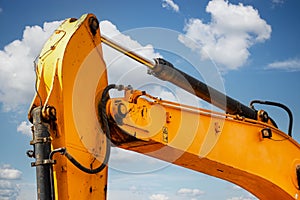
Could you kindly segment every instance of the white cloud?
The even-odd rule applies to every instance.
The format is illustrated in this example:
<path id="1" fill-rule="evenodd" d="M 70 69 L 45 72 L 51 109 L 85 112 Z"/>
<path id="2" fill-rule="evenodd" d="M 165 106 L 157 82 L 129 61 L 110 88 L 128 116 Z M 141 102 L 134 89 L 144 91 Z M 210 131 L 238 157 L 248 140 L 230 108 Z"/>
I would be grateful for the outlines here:
<path id="1" fill-rule="evenodd" d="M 3 200 L 16 200 L 17 196 L 18 197 L 20 189 L 19 188 L 17 184 L 13 183 L 10 181 L 4 180 L 0 180 L 0 199 Z"/>
<path id="2" fill-rule="evenodd" d="M 32 136 L 32 134 L 31 130 L 32 124 L 26 121 L 23 121 L 18 125 L 17 130 L 17 131 L 22 133 L 23 134 L 28 136 Z"/>
<path id="3" fill-rule="evenodd" d="M 34 95 L 34 88 L 35 76 L 33 66 L 33 61 L 39 53 L 43 45 L 53 32 L 57 28 L 61 22 L 56 21 L 54 22 L 45 22 L 43 27 L 37 26 L 26 26 L 23 32 L 23 38 L 20 40 L 16 40 L 5 46 L 3 50 L 0 51 L 0 102 L 4 111 L 16 110 L 25 105 L 29 105 Z M 104 57 L 108 67 L 110 82 L 114 83 L 129 84 L 137 87 L 142 87 L 144 82 L 150 83 L 155 79 L 157 84 L 157 79 L 147 74 L 147 68 L 113 50 L 109 47 L 103 45 Z M 125 46 L 135 51 L 146 58 L 160 57 L 160 55 L 156 53 L 151 45 L 142 46 L 138 42 L 133 40 L 129 37 L 121 33 L 117 30 L 116 26 L 108 21 L 102 21 L 101 26 L 102 32 L 111 37 Z M 30 130 L 30 124 L 26 122 L 22 122 L 17 126 L 17 131 L 27 135 L 31 135 Z M 121 66 L 123 70 L 119 70 Z M 138 79 L 134 77 L 139 77 Z"/>
<path id="4" fill-rule="evenodd" d="M 132 85 L 134 89 L 144 90 L 151 95 L 161 98 L 165 100 L 174 101 L 190 105 L 199 106 L 199 101 L 196 97 L 181 89 L 169 83 L 160 80 L 148 74 L 147 73 L 147 68 L 141 64 L 127 57 L 105 45 L 102 45 L 104 59 L 106 63 L 108 72 L 108 78 L 110 83 L 114 83 L 126 85 Z M 118 30 L 116 26 L 109 21 L 101 21 L 100 23 L 101 33 L 107 36 L 124 47 L 128 49 L 137 53 L 145 58 L 153 58 L 162 57 L 159 53 L 155 52 L 154 47 L 150 44 L 143 46 L 139 43 L 128 36 L 123 34 Z"/>
<path id="5" fill-rule="evenodd" d="M 137 187 L 135 186 L 131 186 L 130 185 L 129 190 L 135 193 L 137 191 Z"/>
<path id="6" fill-rule="evenodd" d="M 3 50 L 0 51 L 0 86 L 1 84 L 0 93 L 0 103 L 2 103 L 3 109 L 7 111 L 18 109 L 20 106 L 25 105 L 29 103 L 33 97 L 34 91 L 34 86 L 35 78 L 33 66 L 33 62 L 36 56 L 38 56 L 43 44 L 60 23 L 61 22 L 49 22 L 51 23 L 44 22 L 43 27 L 37 26 L 26 26 L 23 32 L 23 38 L 20 40 L 16 40 L 5 46 Z"/>
<path id="7" fill-rule="evenodd" d="M 19 193 L 17 199 L 18 200 L 22 200 L 37 199 L 36 188 L 36 184 L 34 183 L 28 183 L 25 182 L 17 184 L 17 186 L 19 189 Z"/>
<path id="8" fill-rule="evenodd" d="M 54 22 L 44 22 L 43 27 L 37 26 L 28 26 L 24 29 L 22 39 L 16 40 L 5 46 L 3 50 L 0 50 L 0 82 L 1 86 L 0 91 L 0 102 L 3 110 L 8 111 L 12 110 L 15 111 L 25 105 L 29 105 L 34 95 L 34 88 L 35 76 L 33 66 L 33 61 L 39 53 L 44 43 L 58 26 L 61 22 L 56 21 Z M 136 89 L 141 89 L 152 84 L 157 86 L 168 87 L 171 85 L 152 76 L 147 74 L 147 68 L 141 64 L 119 53 L 103 44 L 104 59 L 107 65 L 108 70 L 109 82 L 118 84 L 131 85 Z M 120 32 L 115 25 L 108 21 L 102 21 L 100 24 L 101 32 L 131 50 L 146 58 L 162 57 L 158 52 L 157 54 L 151 44 L 143 45 Z M 173 89 L 172 94 L 163 90 L 159 96 L 160 97 L 167 100 L 173 100 L 174 95 L 178 100 L 177 93 L 181 96 L 177 89 Z M 18 131 L 19 131 L 25 134 L 29 134 L 28 128 L 30 124 L 22 122 L 18 127 Z"/>
<path id="9" fill-rule="evenodd" d="M 165 8 L 171 9 L 176 12 L 179 12 L 179 7 L 176 3 L 175 4 L 173 0 L 162 0 L 162 7 Z"/>
<path id="10" fill-rule="evenodd" d="M 19 179 L 21 178 L 22 174 L 22 172 L 16 169 L 11 168 L 9 165 L 4 165 L 0 167 L 0 179 L 14 180 Z"/>
<path id="11" fill-rule="evenodd" d="M 290 71 L 300 71 L 300 59 L 296 58 L 294 59 L 290 59 L 282 61 L 278 61 L 268 64 L 267 68 L 270 69 L 276 69 Z"/>
<path id="12" fill-rule="evenodd" d="M 7 200 L 16 200 L 20 190 L 18 186 L 14 181 L 20 179 L 22 175 L 22 172 L 16 169 L 11 168 L 11 166 L 9 165 L 3 165 L 1 166 L 0 167 L 0 199 Z"/>
<path id="13" fill-rule="evenodd" d="M 230 198 L 225 199 L 227 200 L 255 200 L 257 199 L 254 195 L 249 192 L 245 190 L 241 187 L 237 185 L 232 184 L 229 189 L 233 191 L 233 194 L 237 194 L 236 195 Z"/>
<path id="14" fill-rule="evenodd" d="M 128 85 L 132 85 L 136 89 L 143 86 L 146 83 L 157 82 L 157 79 L 147 74 L 147 68 L 141 64 L 127 57 L 108 46 L 102 44 L 103 52 L 103 56 L 107 66 L 109 82 L 114 83 Z M 150 44 L 143 46 L 128 36 L 123 34 L 118 30 L 116 26 L 109 21 L 101 21 L 100 23 L 101 33 L 107 36 L 124 47 L 146 58 L 150 58 L 161 57 L 159 54 L 154 52 L 154 48 Z"/>
<path id="15" fill-rule="evenodd" d="M 149 198 L 149 200 L 168 200 L 169 198 L 169 197 L 163 194 L 152 194 Z"/>
<path id="16" fill-rule="evenodd" d="M 43 45 L 53 32 L 57 28 L 61 22 L 56 21 L 54 22 L 44 22 L 43 27 L 37 26 L 28 26 L 24 29 L 22 39 L 16 40 L 5 46 L 3 50 L 0 51 L 0 82 L 1 86 L 0 91 L 0 103 L 5 111 L 15 111 L 25 105 L 29 105 L 34 95 L 34 88 L 35 76 L 33 66 L 33 61 L 39 53 Z M 152 84 L 155 85 L 166 86 L 167 83 L 147 74 L 147 68 L 127 57 L 104 45 L 103 46 L 104 57 L 108 70 L 109 82 L 114 83 L 127 85 L 130 84 L 136 89 L 141 89 Z M 124 46 L 146 58 L 150 58 L 161 57 L 160 54 L 155 52 L 153 46 L 149 45 L 142 45 L 128 36 L 121 33 L 114 24 L 108 21 L 102 21 L 100 24 L 101 32 L 118 42 Z M 27 122 L 21 122 L 16 130 L 26 135 L 31 135 L 30 130 L 30 124 Z M 166 99 L 176 97 L 176 90 L 172 93 L 161 90 L 159 97 Z"/>
<path id="17" fill-rule="evenodd" d="M 253 197 L 250 197 L 238 196 L 240 197 L 235 197 L 229 198 L 226 200 L 253 200 L 257 198 Z"/>
<path id="18" fill-rule="evenodd" d="M 179 35 L 178 39 L 188 47 L 199 53 L 202 59 L 210 59 L 214 62 L 221 65 L 224 70 L 231 70 L 236 69 L 245 64 L 250 55 L 249 50 L 250 47 L 257 43 L 262 42 L 270 38 L 271 32 L 271 26 L 266 23 L 266 21 L 261 18 L 258 11 L 251 6 L 246 6 L 242 4 L 235 5 L 223 0 L 211 0 L 206 7 L 206 12 L 211 13 L 211 20 L 208 24 L 199 19 L 190 19 L 186 24 L 184 30 L 186 34 Z"/>
<path id="19" fill-rule="evenodd" d="M 192 197 L 196 197 L 204 194 L 205 192 L 201 190 L 197 189 L 183 188 L 182 188 L 178 190 L 177 193 L 177 194 L 181 196 Z"/>
<path id="20" fill-rule="evenodd" d="M 165 81 L 160 80 L 153 76 L 147 74 L 147 67 L 146 67 L 111 48 L 105 45 L 102 45 L 103 51 L 103 56 L 106 63 L 108 74 L 109 83 L 113 83 L 127 85 L 131 85 L 135 89 L 144 90 L 151 95 L 159 97 L 165 100 L 175 101 L 183 103 L 186 101 L 193 102 L 193 105 L 197 105 L 198 100 L 194 96 L 190 95 L 191 98 L 186 98 L 186 93 L 170 84 Z M 155 52 L 154 47 L 150 44 L 144 45 L 144 46 L 127 35 L 124 34 L 119 31 L 116 26 L 109 21 L 101 21 L 100 23 L 101 33 L 107 36 L 113 40 L 129 50 L 134 52 L 146 58 L 150 59 L 159 57 L 163 57 L 159 53 Z"/>

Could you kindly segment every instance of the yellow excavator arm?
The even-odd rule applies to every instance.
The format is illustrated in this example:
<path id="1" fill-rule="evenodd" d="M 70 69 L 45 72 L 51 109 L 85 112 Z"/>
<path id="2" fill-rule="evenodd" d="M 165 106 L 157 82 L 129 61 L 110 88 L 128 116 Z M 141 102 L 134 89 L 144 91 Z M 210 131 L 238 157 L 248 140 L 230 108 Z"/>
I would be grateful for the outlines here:
<path id="1" fill-rule="evenodd" d="M 36 93 L 29 111 L 29 119 L 33 124 L 33 151 L 28 151 L 29 156 L 36 159 L 31 165 L 36 167 L 37 181 L 37 198 L 43 200 L 90 199 L 106 199 L 108 162 L 111 143 L 119 147 L 154 157 L 190 169 L 229 181 L 242 187 L 261 199 L 298 199 L 300 194 L 300 146 L 291 136 L 291 132 L 286 134 L 279 130 L 274 122 L 265 111 L 258 111 L 251 107 L 246 106 L 191 77 L 164 60 L 158 59 L 152 62 L 130 51 L 100 35 L 98 19 L 93 14 L 87 14 L 78 19 L 66 19 L 47 41 L 35 64 L 36 79 Z M 152 96 L 146 92 L 118 85 L 108 85 L 106 67 L 103 59 L 102 42 L 149 67 L 153 75 L 163 80 L 171 82 L 187 91 L 224 110 L 227 114 L 162 100 Z M 109 93 L 111 89 L 124 90 L 124 96 L 117 98 L 110 98 Z"/>
<path id="2" fill-rule="evenodd" d="M 111 127 L 119 127 L 111 134 L 112 142 L 125 149 L 138 152 L 153 157 L 187 168 L 229 181 L 238 185 L 252 193 L 260 199 L 296 199 L 299 194 L 296 171 L 300 164 L 299 154 L 300 146 L 290 137 L 271 125 L 259 121 L 228 114 L 224 114 L 171 102 L 160 100 L 140 91 L 129 91 L 125 93 L 132 93 L 123 98 L 113 99 L 109 102 L 109 113 L 111 117 Z"/>

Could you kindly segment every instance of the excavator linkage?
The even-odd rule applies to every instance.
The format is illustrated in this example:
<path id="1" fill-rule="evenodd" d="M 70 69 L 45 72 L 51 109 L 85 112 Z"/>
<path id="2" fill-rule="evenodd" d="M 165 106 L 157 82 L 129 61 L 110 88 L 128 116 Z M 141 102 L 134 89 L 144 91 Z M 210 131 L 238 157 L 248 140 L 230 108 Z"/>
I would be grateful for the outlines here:
<path id="1" fill-rule="evenodd" d="M 261 199 L 300 199 L 300 145 L 291 137 L 277 128 L 275 123 L 266 113 L 244 105 L 212 88 L 176 68 L 168 62 L 158 58 L 154 62 L 142 57 L 101 35 L 97 18 L 92 14 L 85 14 L 79 19 L 71 18 L 64 21 L 46 42 L 36 62 L 35 68 L 36 76 L 36 93 L 29 110 L 29 119 L 33 124 L 33 149 L 26 154 L 35 159 L 31 166 L 36 167 L 38 199 L 47 200 L 87 199 L 92 200 L 107 199 L 107 183 L 108 161 L 111 143 L 119 147 L 154 157 L 190 169 L 229 181 L 242 187 Z M 145 91 L 138 91 L 131 88 L 108 84 L 106 65 L 103 59 L 102 43 L 106 44 L 150 68 L 154 76 L 174 84 L 224 110 L 226 114 L 166 101 L 153 97 Z M 125 90 L 124 97 L 110 98 L 109 89 Z"/>

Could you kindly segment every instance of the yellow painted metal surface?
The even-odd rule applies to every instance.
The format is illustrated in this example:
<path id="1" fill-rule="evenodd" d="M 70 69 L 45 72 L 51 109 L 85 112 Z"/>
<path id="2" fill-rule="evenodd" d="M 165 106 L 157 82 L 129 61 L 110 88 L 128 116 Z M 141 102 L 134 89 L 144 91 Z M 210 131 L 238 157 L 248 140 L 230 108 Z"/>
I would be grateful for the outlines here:
<path id="1" fill-rule="evenodd" d="M 252 193 L 260 199 L 298 199 L 300 194 L 296 176 L 296 168 L 300 163 L 300 145 L 287 135 L 271 125 L 257 121 L 219 113 L 165 101 L 156 98 L 152 98 L 148 95 L 134 99 L 127 95 L 130 92 L 126 92 L 125 98 L 120 98 L 112 99 L 110 103 L 110 114 L 115 120 L 116 125 L 120 127 L 122 131 L 116 131 L 112 133 L 112 139 L 116 135 L 124 134 L 124 132 L 136 138 L 136 140 L 118 141 L 119 147 L 144 154 L 173 163 L 177 165 L 220 178 L 236 184 L 242 187 Z M 271 129 L 273 135 L 271 139 L 261 137 L 261 130 L 267 127 Z M 140 90 L 131 94 L 136 97 L 135 93 L 141 94 Z"/>
<path id="2" fill-rule="evenodd" d="M 39 57 L 36 70 L 37 74 L 37 86 L 38 92 L 33 101 L 31 108 L 41 104 L 45 107 L 47 105 L 53 106 L 56 110 L 57 114 L 56 126 L 51 126 L 52 148 L 54 149 L 62 147 L 66 147 L 68 152 L 83 165 L 87 168 L 97 168 L 103 161 L 105 154 L 106 139 L 98 121 L 97 107 L 99 99 L 98 95 L 107 85 L 107 77 L 105 64 L 103 60 L 99 28 L 95 33 L 91 32 L 90 24 L 91 20 L 96 18 L 91 14 L 87 14 L 78 19 L 69 19 L 65 20 L 49 39 L 44 46 Z M 55 197 L 60 200 L 73 199 L 89 200 L 96 199 L 106 199 L 107 179 L 107 167 L 99 173 L 91 175 L 81 171 L 77 168 L 62 155 L 56 154 L 54 156 L 56 163 L 53 167 L 54 173 Z"/>
<path id="3" fill-rule="evenodd" d="M 296 167 L 300 165 L 300 145 L 284 133 L 269 124 L 210 111 L 160 100 L 137 91 L 133 93 L 126 93 L 125 98 L 113 99 L 108 104 L 108 112 L 115 121 L 111 122 L 112 140 L 123 148 L 155 157 L 178 165 L 232 182 L 246 189 L 261 199 L 298 199 L 300 194 L 296 176 Z M 88 14 L 78 19 L 67 19 L 53 34 L 46 43 L 39 57 L 36 69 L 37 75 L 37 93 L 30 107 L 51 105 L 56 109 L 57 121 L 51 128 L 52 149 L 66 147 L 69 153 L 75 157 L 82 165 L 95 169 L 102 163 L 106 153 L 106 139 L 98 122 L 97 107 L 100 95 L 107 84 L 107 77 L 105 64 L 103 60 L 99 28 L 94 34 L 90 27 L 91 21 L 95 16 Z M 91 175 L 79 170 L 62 155 L 55 154 L 56 163 L 53 167 L 54 173 L 55 197 L 60 200 L 73 199 L 106 199 L 107 177 L 107 167 L 99 173 Z M 267 127 L 272 130 L 273 135 L 271 139 L 261 137 L 261 130 Z"/>

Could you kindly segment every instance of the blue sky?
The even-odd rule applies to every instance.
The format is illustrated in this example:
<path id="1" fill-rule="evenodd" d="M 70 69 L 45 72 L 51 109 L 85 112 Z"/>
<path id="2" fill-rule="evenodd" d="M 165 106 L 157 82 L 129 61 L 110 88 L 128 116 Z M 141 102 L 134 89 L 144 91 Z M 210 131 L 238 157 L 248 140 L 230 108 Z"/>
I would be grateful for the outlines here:
<path id="1" fill-rule="evenodd" d="M 32 63 L 45 41 L 62 20 L 72 17 L 78 18 L 85 13 L 94 13 L 101 22 L 101 31 L 128 47 L 134 49 L 150 59 L 157 56 L 162 56 L 184 71 L 201 79 L 247 105 L 254 99 L 270 100 L 283 103 L 291 109 L 294 115 L 293 135 L 296 141 L 300 141 L 300 96 L 300 45 L 299 1 L 273 0 L 261 0 L 227 1 L 220 0 L 202 1 L 189 0 L 121 1 L 58 1 L 44 2 L 12 0 L 0 0 L 0 124 L 1 128 L 0 153 L 0 199 L 22 200 L 35 198 L 35 169 L 30 167 L 31 160 L 25 156 L 26 150 L 31 149 L 29 142 L 31 138 L 28 127 L 27 112 L 34 94 L 34 75 Z M 252 195 L 238 187 L 224 181 L 162 162 L 114 149 L 111 159 L 109 185 L 109 199 L 115 200 L 125 196 L 129 199 L 148 199 L 152 200 L 183 199 L 255 199 Z M 142 78 L 146 71 L 133 62 L 122 58 L 113 60 L 120 55 L 104 46 L 105 60 L 109 68 L 110 82 L 132 84 L 137 87 L 148 88 L 150 93 L 194 105 L 207 106 L 205 103 L 192 100 L 181 91 L 169 85 L 161 85 L 155 80 L 148 77 Z M 276 121 L 281 129 L 286 132 L 288 124 L 287 115 L 279 109 L 263 107 Z M 133 77 L 140 77 L 136 81 Z"/>

